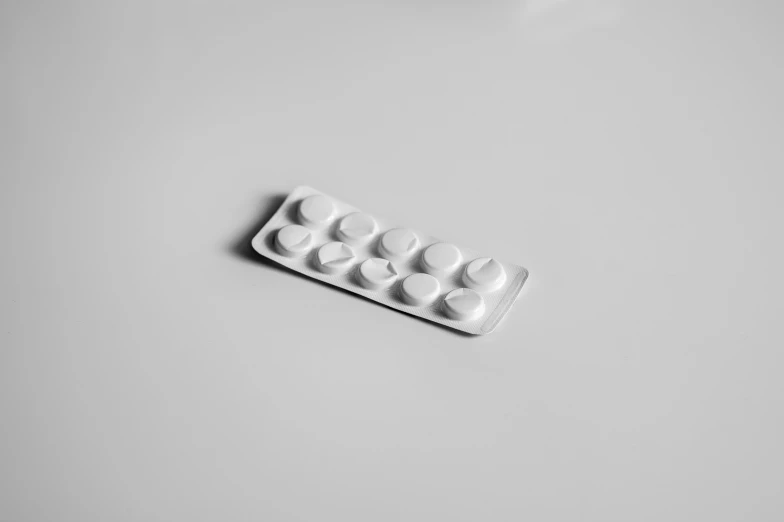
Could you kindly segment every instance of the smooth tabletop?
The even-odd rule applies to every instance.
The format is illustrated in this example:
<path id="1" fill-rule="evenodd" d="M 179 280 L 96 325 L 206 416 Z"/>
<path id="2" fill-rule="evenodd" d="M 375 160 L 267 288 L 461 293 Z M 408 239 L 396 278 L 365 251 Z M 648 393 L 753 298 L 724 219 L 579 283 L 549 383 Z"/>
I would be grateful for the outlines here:
<path id="1" fill-rule="evenodd" d="M 784 10 L 779 2 L 589 0 L 297 2 L 163 2 L 34 1 L 0 3 L 0 522 L 213 521 L 652 521 L 784 521 L 783 282 Z M 252 251 L 249 241 L 293 187 L 307 184 L 360 208 L 529 269 L 531 275 L 515 306 L 493 334 L 481 337 L 461 335 L 279 268 Z"/>

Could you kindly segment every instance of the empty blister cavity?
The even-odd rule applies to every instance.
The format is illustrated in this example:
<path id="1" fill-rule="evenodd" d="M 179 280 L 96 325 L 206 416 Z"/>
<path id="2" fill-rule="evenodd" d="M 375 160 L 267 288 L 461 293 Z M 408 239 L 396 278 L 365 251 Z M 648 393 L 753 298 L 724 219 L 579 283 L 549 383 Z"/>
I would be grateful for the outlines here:
<path id="1" fill-rule="evenodd" d="M 492 258 L 485 257 L 473 260 L 467 265 L 463 275 L 463 280 L 466 286 L 472 289 L 482 292 L 491 292 L 500 288 L 506 280 L 506 274 L 502 264 Z"/>
<path id="2" fill-rule="evenodd" d="M 400 290 L 400 294 L 403 301 L 407 304 L 417 306 L 423 306 L 432 303 L 438 296 L 440 292 L 440 283 L 436 278 L 430 275 L 422 273 L 416 273 L 410 275 L 403 280 Z"/>
<path id="3" fill-rule="evenodd" d="M 324 228 L 334 220 L 336 212 L 335 206 L 332 200 L 322 195 L 313 195 L 302 200 L 299 205 L 298 212 L 298 216 L 301 223 L 311 228 L 318 229 Z"/>
<path id="4" fill-rule="evenodd" d="M 485 306 L 483 297 L 475 291 L 467 288 L 461 288 L 451 291 L 446 295 L 442 304 L 442 308 L 444 312 L 449 318 L 461 321 L 466 321 L 478 318 L 484 313 Z"/>
<path id="5" fill-rule="evenodd" d="M 280 229 L 276 234 L 275 243 L 276 247 L 280 254 L 289 257 L 301 257 L 308 253 L 312 247 L 313 239 L 311 231 L 300 225 L 287 225 Z"/>
<path id="6" fill-rule="evenodd" d="M 415 233 L 408 229 L 398 228 L 387 231 L 382 237 L 379 246 L 379 251 L 382 256 L 388 259 L 397 260 L 404 260 L 412 256 L 419 247 L 419 239 Z"/>
<path id="7" fill-rule="evenodd" d="M 337 233 L 338 237 L 347 244 L 358 246 L 368 243 L 377 232 L 378 227 L 373 217 L 367 214 L 359 212 L 355 212 L 345 216 L 339 223 Z"/>
<path id="8" fill-rule="evenodd" d="M 371 258 L 364 261 L 360 266 L 358 272 L 358 279 L 361 285 L 367 289 L 378 290 L 386 289 L 394 283 L 398 277 L 398 273 L 391 261 L 380 258 Z"/>
<path id="9" fill-rule="evenodd" d="M 317 264 L 321 271 L 330 274 L 337 274 L 347 271 L 349 267 L 353 265 L 356 259 L 355 253 L 351 247 L 339 241 L 335 241 L 326 244 L 319 248 L 316 258 Z"/>
<path id="10" fill-rule="evenodd" d="M 421 264 L 423 269 L 430 274 L 439 277 L 443 277 L 449 275 L 457 269 L 462 261 L 462 256 L 459 249 L 454 245 L 446 243 L 436 243 L 426 248 L 423 253 Z"/>

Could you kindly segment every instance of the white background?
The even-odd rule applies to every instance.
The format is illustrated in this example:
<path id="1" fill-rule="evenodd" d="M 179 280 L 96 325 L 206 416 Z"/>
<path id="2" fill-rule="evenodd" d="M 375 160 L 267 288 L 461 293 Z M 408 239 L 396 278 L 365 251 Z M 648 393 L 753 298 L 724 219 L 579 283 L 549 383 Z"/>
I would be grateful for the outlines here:
<path id="1" fill-rule="evenodd" d="M 537 521 L 779 521 L 784 519 L 784 388 L 782 384 L 782 239 L 784 43 L 780 2 L 541 0 L 529 2 L 404 0 L 380 2 L 2 2 L 0 15 L 0 521 Z M 289 189 L 308 184 L 361 208 L 530 269 L 531 277 L 516 305 L 495 333 L 481 338 L 463 336 L 282 270 L 253 254 L 247 243 Z"/>

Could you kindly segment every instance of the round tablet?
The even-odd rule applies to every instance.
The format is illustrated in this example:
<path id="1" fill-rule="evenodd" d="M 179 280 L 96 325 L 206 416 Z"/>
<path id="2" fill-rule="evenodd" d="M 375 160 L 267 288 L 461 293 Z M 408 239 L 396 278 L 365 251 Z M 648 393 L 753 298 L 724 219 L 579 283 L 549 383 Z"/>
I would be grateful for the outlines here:
<path id="1" fill-rule="evenodd" d="M 438 280 L 434 277 L 430 275 L 422 273 L 416 273 L 410 275 L 403 280 L 400 291 L 403 301 L 410 305 L 423 306 L 431 303 L 437 298 L 440 292 L 440 285 Z"/>
<path id="2" fill-rule="evenodd" d="M 351 247 L 339 241 L 335 241 L 326 244 L 319 248 L 316 259 L 319 269 L 323 272 L 331 274 L 335 274 L 345 272 L 354 262 L 356 257 Z"/>
<path id="3" fill-rule="evenodd" d="M 379 247 L 380 254 L 389 259 L 398 260 L 402 260 L 411 256 L 419 248 L 419 240 L 415 233 L 408 229 L 402 229 L 398 228 L 387 231 L 382 237 Z"/>
<path id="4" fill-rule="evenodd" d="M 281 254 L 290 257 L 302 257 L 311 249 L 313 240 L 310 230 L 300 225 L 288 225 L 278 230 L 275 241 L 276 248 Z"/>
<path id="5" fill-rule="evenodd" d="M 378 290 L 387 288 L 392 285 L 398 277 L 398 273 L 391 262 L 385 259 L 379 258 L 371 258 L 366 260 L 360 265 L 358 273 L 358 278 L 361 285 L 366 288 L 371 289 Z"/>
<path id="6" fill-rule="evenodd" d="M 504 268 L 499 262 L 492 258 L 486 257 L 473 260 L 467 265 L 463 275 L 463 280 L 467 287 L 483 292 L 491 292 L 496 290 L 502 286 L 506 280 L 506 276 Z"/>
<path id="7" fill-rule="evenodd" d="M 459 249 L 455 245 L 444 243 L 436 243 L 426 248 L 423 253 L 422 260 L 422 268 L 427 272 L 438 277 L 446 276 L 455 271 L 462 261 L 462 256 Z"/>
<path id="8" fill-rule="evenodd" d="M 473 290 L 466 288 L 459 288 L 448 293 L 445 297 L 442 306 L 446 315 L 452 319 L 464 321 L 475 319 L 479 317 L 484 313 L 485 305 L 482 296 Z"/>
<path id="9" fill-rule="evenodd" d="M 323 228 L 334 220 L 336 212 L 334 204 L 330 199 L 322 195 L 314 195 L 305 198 L 300 202 L 298 210 L 298 216 L 301 223 L 310 227 L 318 229 Z"/>
<path id="10" fill-rule="evenodd" d="M 358 246 L 366 244 L 377 232 L 378 228 L 376 222 L 370 215 L 360 212 L 356 212 L 347 215 L 339 222 L 337 233 L 338 237 L 343 241 L 349 244 Z"/>

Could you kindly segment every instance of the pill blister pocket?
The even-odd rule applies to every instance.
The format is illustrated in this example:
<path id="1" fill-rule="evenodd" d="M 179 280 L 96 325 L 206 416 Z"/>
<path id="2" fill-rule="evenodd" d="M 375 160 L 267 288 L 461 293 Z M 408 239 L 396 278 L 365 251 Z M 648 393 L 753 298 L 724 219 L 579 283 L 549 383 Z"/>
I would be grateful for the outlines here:
<path id="1" fill-rule="evenodd" d="M 360 210 L 310 187 L 300 186 L 293 190 L 275 213 L 252 240 L 252 246 L 258 253 L 300 273 L 350 291 L 395 309 L 471 334 L 482 335 L 492 332 L 514 303 L 528 277 L 528 270 L 520 266 L 503 262 L 468 248 L 444 242 L 418 230 L 399 226 L 388 220 Z"/>

